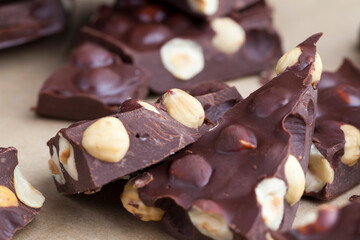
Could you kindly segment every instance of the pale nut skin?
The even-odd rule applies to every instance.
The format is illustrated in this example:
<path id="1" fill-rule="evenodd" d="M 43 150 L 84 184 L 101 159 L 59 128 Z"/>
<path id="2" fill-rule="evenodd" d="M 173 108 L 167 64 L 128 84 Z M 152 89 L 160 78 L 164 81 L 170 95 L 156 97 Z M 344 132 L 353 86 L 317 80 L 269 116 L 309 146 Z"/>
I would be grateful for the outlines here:
<path id="1" fill-rule="evenodd" d="M 360 156 L 360 130 L 353 126 L 351 125 L 345 124 L 340 127 L 344 134 L 345 138 L 344 154 L 341 159 L 341 162 L 350 167 L 354 166 L 359 160 Z"/>
<path id="2" fill-rule="evenodd" d="M 219 0 L 187 0 L 188 3 L 192 10 L 196 12 L 197 13 L 209 16 L 215 14 L 217 11 L 219 7 Z"/>
<path id="3" fill-rule="evenodd" d="M 54 178 L 58 183 L 63 185 L 64 183 L 65 185 L 66 181 L 62 172 L 60 165 L 60 163 L 57 151 L 55 146 L 53 146 L 53 153 L 50 160 L 48 162 L 49 169 L 52 174 Z"/>
<path id="4" fill-rule="evenodd" d="M 256 199 L 261 208 L 261 214 L 265 224 L 270 229 L 275 231 L 278 230 L 280 226 L 283 219 L 284 213 L 284 200 L 287 188 L 285 182 L 278 178 L 272 177 L 274 178 L 267 178 L 263 180 L 259 183 L 255 189 Z"/>
<path id="5" fill-rule="evenodd" d="M 315 146 L 316 145 L 312 144 L 310 153 L 308 169 L 306 176 L 306 182 L 305 191 L 306 193 L 313 192 L 317 192 L 323 189 L 326 184 L 332 184 L 334 179 L 334 170 L 331 166 L 330 164 L 318 150 Z"/>
<path id="6" fill-rule="evenodd" d="M 286 70 L 286 68 L 293 66 L 298 63 L 300 55 L 302 54 L 301 47 L 297 47 L 285 53 L 278 61 L 275 70 L 277 75 L 278 74 L 279 74 Z M 319 82 L 321 78 L 323 65 L 322 62 L 320 55 L 316 52 L 313 68 L 311 73 L 312 77 L 312 84 L 315 85 Z"/>
<path id="7" fill-rule="evenodd" d="M 124 190 L 121 196 L 121 200 L 124 207 L 127 211 L 140 218 L 140 220 L 145 221 L 159 221 L 162 219 L 165 212 L 161 209 L 159 208 L 146 206 L 139 197 L 138 189 L 135 184 L 132 183 L 132 181 L 128 181 L 124 188 Z"/>
<path id="8" fill-rule="evenodd" d="M 212 45 L 220 51 L 227 54 L 232 54 L 238 52 L 240 48 L 244 45 L 246 37 L 246 33 L 240 25 L 232 19 L 228 17 L 221 18 L 217 18 L 211 21 L 211 27 L 216 33 L 212 40 Z"/>
<path id="9" fill-rule="evenodd" d="M 140 100 L 139 100 L 136 102 L 146 109 L 150 111 L 154 112 L 158 114 L 160 114 L 159 112 L 155 107 L 148 103 Z"/>
<path id="10" fill-rule="evenodd" d="M 82 139 L 82 145 L 87 152 L 92 156 L 97 159 L 101 161 L 112 163 L 116 163 L 122 160 L 126 154 L 130 146 L 130 138 L 128 133 L 122 122 L 118 119 L 114 117 L 103 117 L 96 121 L 92 124 L 84 131 Z"/>
<path id="11" fill-rule="evenodd" d="M 176 78 L 180 80 L 190 80 L 198 74 L 204 69 L 205 65 L 205 61 L 203 51 L 201 46 L 195 42 L 191 40 L 179 38 L 174 38 L 163 45 L 160 50 L 160 54 L 163 65 L 167 71 L 168 71 Z"/>
<path id="12" fill-rule="evenodd" d="M 207 212 L 203 210 L 196 206 L 193 206 L 188 213 L 190 219 L 192 223 L 199 231 L 199 232 L 208 237 L 215 240 L 233 240 L 233 232 L 229 228 L 225 218 L 223 215 L 213 212 Z"/>
<path id="13" fill-rule="evenodd" d="M 72 178 L 77 181 L 78 181 L 78 171 L 77 171 L 73 148 L 67 139 L 66 140 L 60 132 L 59 135 L 59 142 L 58 140 L 59 146 L 59 157 L 58 155 L 59 161 L 71 178 Z"/>
<path id="14" fill-rule="evenodd" d="M 300 200 L 302 195 L 303 195 L 305 188 L 305 175 L 303 170 L 298 160 L 295 156 L 291 155 L 290 155 L 287 160 L 284 167 L 285 175 L 287 181 L 288 187 L 285 199 L 290 205 L 293 205 Z"/>
<path id="15" fill-rule="evenodd" d="M 20 169 L 19 166 L 16 166 L 14 172 L 14 188 L 17 196 L 20 201 L 26 205 L 33 208 L 41 208 L 45 200 L 44 196 L 37 190 L 26 180 L 22 174 Z"/>
<path id="16" fill-rule="evenodd" d="M 4 186 L 0 185 L 0 207 L 18 207 L 19 205 L 18 199 L 17 198 L 15 194 L 8 188 Z"/>
<path id="17" fill-rule="evenodd" d="M 205 117 L 205 112 L 200 102 L 195 98 L 189 94 L 182 90 L 178 89 L 171 89 L 166 93 L 162 96 L 162 102 L 166 109 L 169 115 L 177 121 L 186 126 L 190 128 L 194 128 L 194 129 L 198 128 L 203 124 Z"/>

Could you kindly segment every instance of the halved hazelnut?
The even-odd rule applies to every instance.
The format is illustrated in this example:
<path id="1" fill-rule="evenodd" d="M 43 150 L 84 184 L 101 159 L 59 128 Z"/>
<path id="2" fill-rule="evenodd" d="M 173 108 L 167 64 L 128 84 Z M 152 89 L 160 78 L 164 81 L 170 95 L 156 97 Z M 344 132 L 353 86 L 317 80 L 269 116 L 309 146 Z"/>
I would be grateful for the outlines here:
<path id="1" fill-rule="evenodd" d="M 8 188 L 4 186 L 0 186 L 0 207 L 17 207 L 19 204 L 18 200 L 15 194 Z"/>
<path id="2" fill-rule="evenodd" d="M 45 200 L 44 196 L 37 190 L 26 180 L 22 174 L 20 169 L 17 165 L 14 171 L 14 186 L 16 194 L 20 201 L 26 205 L 33 208 L 41 208 Z"/>
<path id="3" fill-rule="evenodd" d="M 317 52 L 315 58 L 314 67 L 312 73 L 312 84 L 315 85 L 320 81 L 322 73 L 323 66 L 321 58 L 319 54 Z"/>
<path id="4" fill-rule="evenodd" d="M 174 38 L 163 45 L 160 51 L 162 62 L 165 68 L 175 77 L 181 80 L 188 80 L 194 77 L 204 69 L 205 63 L 202 47 L 194 41 L 185 39 L 178 38 Z"/>
<path id="5" fill-rule="evenodd" d="M 78 179 L 78 172 L 76 166 L 73 148 L 67 139 L 66 140 L 60 132 L 59 135 L 59 143 L 58 141 L 59 147 L 59 160 L 62 165 L 71 178 L 72 177 L 76 182 Z"/>
<path id="6" fill-rule="evenodd" d="M 154 112 L 158 114 L 160 114 L 158 110 L 152 105 L 146 102 L 139 100 L 136 102 L 146 109 L 150 111 Z"/>
<path id="7" fill-rule="evenodd" d="M 344 133 L 345 139 L 344 154 L 341 159 L 341 162 L 350 167 L 355 165 L 358 161 L 360 157 L 360 130 L 355 127 L 351 125 L 345 124 L 341 126 L 341 129 Z"/>
<path id="8" fill-rule="evenodd" d="M 219 0 L 187 0 L 189 5 L 190 5 L 191 9 L 197 13 L 205 15 L 212 15 L 216 13 L 219 7 Z"/>
<path id="9" fill-rule="evenodd" d="M 130 146 L 130 139 L 126 129 L 123 124 L 118 118 L 112 117 L 103 117 L 96 121 L 87 128 L 84 132 L 82 140 L 82 145 L 89 154 L 99 160 L 107 162 L 114 163 L 118 162 L 122 160 L 126 154 Z"/>
<path id="10" fill-rule="evenodd" d="M 232 19 L 228 17 L 224 17 L 222 18 L 217 18 L 211 21 L 211 26 L 213 30 L 214 30 L 216 34 L 212 40 L 213 45 L 219 50 L 227 54 L 231 54 L 237 52 L 245 42 L 246 34 L 242 27 L 236 22 Z"/>
<path id="11" fill-rule="evenodd" d="M 287 192 L 285 198 L 287 202 L 291 205 L 293 205 L 300 200 L 300 199 L 304 192 L 305 188 L 305 175 L 303 170 L 299 162 L 295 156 L 291 155 L 290 155 L 287 160 L 284 167 L 285 175 L 287 181 L 288 187 Z"/>
<path id="12" fill-rule="evenodd" d="M 310 192 L 317 192 L 323 189 L 323 188 L 327 183 L 332 184 L 332 183 L 334 179 L 334 171 L 330 164 L 318 150 L 315 146 L 316 145 L 312 144 L 310 154 L 308 169 L 306 176 L 306 181 L 305 192 L 309 193 Z"/>
<path id="13" fill-rule="evenodd" d="M 171 89 L 166 93 L 162 96 L 162 102 L 166 109 L 169 115 L 177 121 L 186 126 L 190 128 L 198 128 L 203 124 L 205 116 L 205 112 L 200 102 L 195 98 L 184 91 L 179 89 Z"/>
<path id="14" fill-rule="evenodd" d="M 56 181 L 60 184 L 65 184 L 66 182 L 66 181 L 63 174 L 61 169 L 59 160 L 57 151 L 55 146 L 53 146 L 53 153 L 50 160 L 48 161 L 49 169 L 51 172 Z"/>
<path id="15" fill-rule="evenodd" d="M 198 200 L 203 203 L 201 207 L 194 204 L 191 208 L 188 213 L 190 219 L 194 226 L 204 235 L 212 239 L 219 240 L 233 240 L 233 232 L 229 228 L 226 220 L 224 215 L 219 210 L 216 204 L 208 200 Z"/>
<path id="16" fill-rule="evenodd" d="M 138 186 L 130 180 L 125 186 L 121 198 L 122 203 L 125 209 L 137 217 L 138 217 L 143 221 L 160 221 L 162 218 L 165 212 L 161 209 L 159 208 L 146 206 L 140 198 L 139 195 L 138 190 Z"/>
<path id="17" fill-rule="evenodd" d="M 280 179 L 276 178 L 266 178 L 260 182 L 257 186 L 255 190 L 256 196 L 257 201 L 261 207 L 261 214 L 265 224 L 268 227 L 272 230 L 278 230 L 280 226 L 283 219 L 284 213 L 284 199 L 286 192 L 286 185 L 284 181 Z"/>

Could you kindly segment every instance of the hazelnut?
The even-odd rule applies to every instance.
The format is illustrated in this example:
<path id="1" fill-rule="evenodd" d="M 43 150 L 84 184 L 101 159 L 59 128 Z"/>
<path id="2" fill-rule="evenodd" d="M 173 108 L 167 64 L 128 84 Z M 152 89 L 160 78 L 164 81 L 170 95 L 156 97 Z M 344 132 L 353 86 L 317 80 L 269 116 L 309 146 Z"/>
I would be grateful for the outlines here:
<path id="1" fill-rule="evenodd" d="M 329 183 L 330 184 L 333 182 L 334 178 L 334 171 L 330 164 L 318 150 L 315 146 L 316 145 L 312 144 L 310 153 L 308 169 L 306 176 L 306 181 L 305 192 L 309 193 L 310 192 L 317 192 L 323 189 L 324 186 Z"/>
<path id="2" fill-rule="evenodd" d="M 222 18 L 217 18 L 211 21 L 211 26 L 213 30 L 214 30 L 216 34 L 212 40 L 213 45 L 220 51 L 227 54 L 232 54 L 238 51 L 245 42 L 246 34 L 242 27 L 236 22 L 232 19 L 228 17 L 224 17 Z"/>
<path id="3" fill-rule="evenodd" d="M 139 100 L 136 102 L 146 109 L 150 111 L 154 112 L 158 114 L 160 114 L 158 110 L 152 105 L 146 102 Z"/>
<path id="4" fill-rule="evenodd" d="M 20 169 L 17 165 L 14 171 L 14 186 L 16 194 L 20 201 L 26 205 L 33 208 L 41 208 L 45 200 L 44 196 L 37 190 L 26 180 L 22 174 Z"/>
<path id="5" fill-rule="evenodd" d="M 19 203 L 17 198 L 15 194 L 8 188 L 4 186 L 0 186 L 0 207 L 18 207 Z"/>
<path id="6" fill-rule="evenodd" d="M 293 205 L 300 200 L 300 199 L 304 192 L 305 188 L 305 175 L 303 170 L 299 162 L 295 156 L 291 155 L 290 155 L 287 160 L 284 167 L 285 175 L 287 181 L 288 187 L 287 192 L 285 198 L 287 202 L 291 205 Z"/>
<path id="7" fill-rule="evenodd" d="M 49 169 L 56 181 L 60 184 L 65 184 L 66 182 L 60 166 L 60 164 L 57 151 L 55 146 L 53 146 L 53 153 L 50 160 L 48 161 Z"/>
<path id="8" fill-rule="evenodd" d="M 360 130 L 355 127 L 351 125 L 345 124 L 341 126 L 341 129 L 344 133 L 345 139 L 344 154 L 341 159 L 341 162 L 350 167 L 356 164 L 358 161 L 360 157 Z"/>
<path id="9" fill-rule="evenodd" d="M 297 47 L 289 51 L 282 56 L 277 63 L 276 68 L 276 74 L 279 74 L 286 70 L 286 68 L 293 66 L 298 63 L 300 55 L 302 54 L 301 48 Z M 316 53 L 312 71 L 311 73 L 312 77 L 312 84 L 315 85 L 319 82 L 321 77 L 322 71 L 322 61 L 319 54 L 317 53 Z"/>
<path id="10" fill-rule="evenodd" d="M 162 46 L 160 51 L 161 57 L 162 62 L 165 68 L 175 77 L 181 80 L 188 80 L 194 77 L 204 69 L 205 63 L 202 47 L 195 42 L 191 40 L 184 39 L 178 38 L 174 38 L 166 43 Z"/>
<path id="11" fill-rule="evenodd" d="M 194 226 L 198 229 L 200 233 L 212 239 L 219 240 L 233 240 L 233 232 L 229 228 L 226 220 L 224 215 L 219 211 L 219 207 L 214 203 L 208 200 L 199 200 L 203 201 L 203 205 L 209 209 L 203 209 L 202 207 L 194 205 L 191 208 L 188 213 L 190 219 Z"/>
<path id="12" fill-rule="evenodd" d="M 126 154 L 129 148 L 130 144 L 130 139 L 126 129 L 123 124 L 118 118 L 112 117 L 103 117 L 96 121 L 92 124 L 84 131 L 82 141 L 82 145 L 89 154 L 99 160 L 107 162 L 114 163 L 118 162 L 122 160 Z"/>
<path id="13" fill-rule="evenodd" d="M 131 179 L 125 186 L 121 198 L 122 203 L 125 209 L 134 215 L 138 217 L 143 221 L 160 221 L 162 218 L 165 212 L 161 209 L 159 208 L 146 206 L 139 197 L 138 188 L 136 184 L 135 185 Z"/>
<path id="14" fill-rule="evenodd" d="M 218 11 L 219 5 L 219 0 L 187 0 L 190 7 L 194 12 L 204 15 L 208 15 L 209 16 L 214 14 Z"/>
<path id="15" fill-rule="evenodd" d="M 162 102 L 166 109 L 169 115 L 177 121 L 186 126 L 190 128 L 198 128 L 203 124 L 205 116 L 205 112 L 200 102 L 195 98 L 184 91 L 179 89 L 171 89 L 166 93 L 162 96 Z"/>
<path id="16" fill-rule="evenodd" d="M 280 226 L 283 219 L 284 213 L 284 199 L 286 192 L 286 186 L 284 181 L 280 179 L 276 178 L 266 178 L 259 183 L 256 188 L 255 191 L 257 201 L 261 207 L 261 214 L 265 224 L 268 227 L 272 230 L 278 230 Z"/>
<path id="17" fill-rule="evenodd" d="M 67 139 L 66 140 L 60 132 L 59 135 L 59 155 L 58 157 L 60 162 L 70 177 L 77 181 L 78 179 L 78 174 L 76 166 L 73 148 Z"/>

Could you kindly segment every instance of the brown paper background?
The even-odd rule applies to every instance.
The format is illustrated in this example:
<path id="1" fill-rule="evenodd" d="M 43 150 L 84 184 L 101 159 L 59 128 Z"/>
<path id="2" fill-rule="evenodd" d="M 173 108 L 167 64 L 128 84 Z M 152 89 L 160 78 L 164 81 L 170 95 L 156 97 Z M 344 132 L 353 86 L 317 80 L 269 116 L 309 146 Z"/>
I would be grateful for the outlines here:
<path id="1" fill-rule="evenodd" d="M 150 223 L 144 223 L 132 217 L 122 209 L 120 202 L 106 198 L 102 200 L 98 197 L 66 197 L 57 193 L 47 166 L 49 155 L 46 143 L 49 138 L 55 135 L 60 128 L 68 126 L 69 122 L 37 118 L 29 108 L 36 106 L 37 94 L 43 82 L 52 71 L 64 64 L 70 46 L 75 37 L 77 27 L 86 21 L 88 16 L 101 1 L 77 0 L 73 7 L 75 14 L 71 16 L 71 25 L 67 34 L 48 38 L 19 47 L 0 51 L 0 146 L 15 146 L 19 151 L 19 160 L 23 172 L 30 182 L 46 196 L 46 201 L 41 212 L 34 221 L 15 235 L 14 239 L 19 240 L 48 239 L 63 240 L 72 239 L 76 240 L 91 239 L 133 239 L 162 240 L 171 238 L 156 228 Z M 283 46 L 285 51 L 294 47 L 311 34 L 322 31 L 324 35 L 318 44 L 319 52 L 323 60 L 324 69 L 332 71 L 337 69 L 345 56 L 351 59 L 360 67 L 360 54 L 357 50 L 357 41 L 360 25 L 360 1 L 356 0 L 270 0 L 270 4 L 274 9 L 274 22 L 283 38 Z M 238 87 L 240 92 L 245 96 L 259 87 L 258 78 L 255 76 L 229 82 Z M 313 211 L 321 202 L 302 200 L 295 223 L 297 225 L 302 222 L 306 214 Z M 343 205 L 352 194 L 360 193 L 360 187 L 356 187 L 330 203 L 336 205 Z"/>

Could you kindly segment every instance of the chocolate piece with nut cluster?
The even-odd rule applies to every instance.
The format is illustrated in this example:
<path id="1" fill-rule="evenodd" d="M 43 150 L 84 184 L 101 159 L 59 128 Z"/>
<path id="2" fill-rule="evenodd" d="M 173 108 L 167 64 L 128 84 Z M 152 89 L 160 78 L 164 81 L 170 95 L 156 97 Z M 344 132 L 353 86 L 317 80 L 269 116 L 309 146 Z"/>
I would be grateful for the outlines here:
<path id="1" fill-rule="evenodd" d="M 282 53 L 280 39 L 271 22 L 270 11 L 266 4 L 262 1 L 243 11 L 233 11 L 225 17 L 214 19 L 211 23 L 190 17 L 167 5 L 150 0 L 142 1 L 119 0 L 113 8 L 103 6 L 99 11 L 90 26 L 85 32 L 84 36 L 86 39 L 88 33 L 93 33 L 93 38 L 99 30 L 109 35 L 110 41 L 114 41 L 123 51 L 124 58 L 136 64 L 145 70 L 150 75 L 150 91 L 161 94 L 172 88 L 189 89 L 200 82 L 223 81 L 259 72 L 274 65 Z"/>
<path id="2" fill-rule="evenodd" d="M 148 76 L 138 67 L 130 63 L 124 62 L 121 58 L 121 51 L 115 46 L 105 40 L 101 35 L 97 36 L 96 41 L 85 41 L 72 50 L 67 66 L 56 70 L 46 81 L 40 91 L 36 112 L 40 116 L 70 120 L 90 120 L 117 113 L 119 107 L 121 103 L 130 98 L 142 98 L 146 96 L 148 92 Z"/>
<path id="3" fill-rule="evenodd" d="M 341 239 L 352 240 L 356 240 L 360 239 L 360 201 L 355 201 L 341 208 L 337 208 L 329 205 L 326 205 L 320 208 L 318 212 L 317 217 L 315 221 L 304 226 L 302 226 L 284 233 L 272 233 L 272 239 L 275 240 L 337 240 Z"/>
<path id="4" fill-rule="evenodd" d="M 6 240 L 11 239 L 15 232 L 29 223 L 39 212 L 45 199 L 42 194 L 35 189 L 23 176 L 18 165 L 17 150 L 12 147 L 4 148 L 0 147 L 0 240 Z"/>
<path id="5" fill-rule="evenodd" d="M 118 179 L 127 178 L 131 174 L 157 163 L 195 141 L 204 133 L 208 131 L 217 124 L 217 119 L 235 104 L 240 101 L 241 97 L 235 88 L 228 88 L 194 97 L 179 89 L 171 89 L 161 98 L 161 103 L 152 104 L 134 98 L 124 102 L 120 108 L 120 113 L 110 116 L 91 121 L 81 121 L 59 131 L 57 135 L 48 142 L 52 158 L 49 162 L 49 167 L 54 177 L 58 191 L 63 193 L 72 194 L 85 192 L 90 194 L 100 190 L 103 185 Z"/>
<path id="6" fill-rule="evenodd" d="M 58 33 L 64 30 L 66 21 L 66 13 L 60 0 L 32 0 L 30 1 L 11 1 L 11 3 L 0 3 L 0 49 L 23 44 L 32 41 L 41 37 L 53 34 Z"/>
<path id="7" fill-rule="evenodd" d="M 180 9 L 181 9 L 197 17 L 201 18 L 205 18 L 209 20 L 217 17 L 221 17 L 226 15 L 234 10 L 241 10 L 255 4 L 262 0 L 224 0 L 226 1 L 218 0 L 200 0 L 202 1 L 196 0 L 162 0 L 162 1 L 173 5 Z"/>
<path id="8" fill-rule="evenodd" d="M 360 70 L 346 59 L 336 73 L 325 72 L 319 85 L 319 97 L 317 107 L 317 115 L 316 124 L 309 164 L 309 170 L 306 179 L 306 195 L 325 200 L 333 199 L 357 184 L 360 183 L 360 165 L 359 161 L 360 157 Z"/>
<path id="9" fill-rule="evenodd" d="M 316 51 L 315 44 L 322 34 L 316 34 L 300 44 L 296 49 L 287 53 L 279 60 L 278 69 L 284 69 L 279 75 L 228 111 L 219 121 L 220 123 L 216 128 L 202 136 L 198 141 L 178 153 L 165 162 L 130 180 L 125 186 L 121 199 L 125 208 L 143 221 L 161 221 L 165 230 L 177 239 L 265 239 L 265 234 L 272 230 L 286 229 L 290 228 L 294 219 L 298 204 L 305 187 L 305 172 L 307 167 L 313 129 L 315 124 L 315 108 L 317 93 L 315 87 L 320 78 L 322 66 Z"/>

